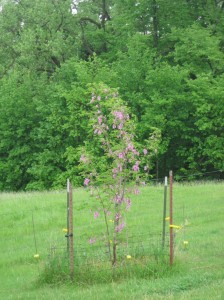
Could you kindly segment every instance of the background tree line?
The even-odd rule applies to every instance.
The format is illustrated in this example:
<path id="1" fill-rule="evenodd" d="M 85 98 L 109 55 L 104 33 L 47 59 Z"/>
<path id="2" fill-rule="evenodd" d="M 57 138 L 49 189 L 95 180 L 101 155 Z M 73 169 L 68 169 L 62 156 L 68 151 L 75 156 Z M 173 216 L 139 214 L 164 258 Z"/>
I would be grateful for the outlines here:
<path id="1" fill-rule="evenodd" d="M 93 83 L 103 83 L 113 88 L 118 88 L 121 98 L 125 100 L 137 122 L 136 138 L 140 144 L 150 140 L 156 145 L 152 152 L 150 164 L 151 168 L 150 173 L 155 177 L 164 177 L 170 168 L 179 176 L 188 175 L 200 172 L 208 172 L 223 168 L 224 154 L 224 33 L 224 1 L 216 0 L 122 0 L 85 0 L 81 1 L 61 0 L 0 0 L 0 190 L 45 189 L 61 187 L 69 176 L 77 184 L 81 184 L 79 161 L 81 148 L 86 142 L 91 143 L 90 127 L 88 120 L 90 95 L 88 87 Z"/>

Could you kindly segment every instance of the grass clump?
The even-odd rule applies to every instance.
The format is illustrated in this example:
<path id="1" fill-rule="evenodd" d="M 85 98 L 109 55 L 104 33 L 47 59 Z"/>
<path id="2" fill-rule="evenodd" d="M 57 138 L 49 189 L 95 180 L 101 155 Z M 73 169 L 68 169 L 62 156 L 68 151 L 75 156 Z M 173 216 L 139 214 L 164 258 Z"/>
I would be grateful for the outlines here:
<path id="1" fill-rule="evenodd" d="M 67 254 L 60 255 L 56 255 L 52 256 L 46 261 L 42 267 L 38 280 L 39 284 L 58 284 L 67 282 L 70 280 L 69 267 L 68 255 Z"/>
<path id="2" fill-rule="evenodd" d="M 146 256 L 136 254 L 134 258 L 128 255 L 124 260 L 119 260 L 115 266 L 112 266 L 110 261 L 90 260 L 75 262 L 74 269 L 74 278 L 73 283 L 78 286 L 84 286 L 117 282 L 133 279 L 154 279 L 158 278 L 169 277 L 181 271 L 181 264 L 177 262 L 171 268 L 169 264 L 167 253 L 162 249 L 157 249 L 153 248 L 150 255 Z M 60 255 L 55 255 L 49 258 L 48 262 L 43 265 L 38 282 L 41 284 L 60 284 L 71 283 L 69 261 L 67 253 Z"/>

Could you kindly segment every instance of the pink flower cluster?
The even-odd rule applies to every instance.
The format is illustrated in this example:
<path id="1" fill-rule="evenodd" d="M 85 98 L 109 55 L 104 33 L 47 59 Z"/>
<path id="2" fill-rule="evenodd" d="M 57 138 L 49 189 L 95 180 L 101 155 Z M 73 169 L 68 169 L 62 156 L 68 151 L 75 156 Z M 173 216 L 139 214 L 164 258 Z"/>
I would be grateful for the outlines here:
<path id="1" fill-rule="evenodd" d="M 95 104 L 96 112 L 96 118 L 97 122 L 94 126 L 93 124 L 94 134 L 99 135 L 100 135 L 108 130 L 109 130 L 109 128 L 105 123 L 106 118 L 102 115 L 101 107 L 99 103 L 100 100 L 101 102 L 101 96 L 97 96 L 93 95 L 91 100 L 90 103 L 94 103 L 96 100 L 98 101 L 96 105 Z"/>
<path id="2" fill-rule="evenodd" d="M 139 170 L 139 166 L 135 164 L 132 168 L 134 170 L 132 171 L 138 172 Z"/>
<path id="3" fill-rule="evenodd" d="M 84 162 L 82 163 L 87 163 L 88 159 L 85 157 L 86 156 L 82 154 L 80 158 L 80 161 Z"/>
<path id="4" fill-rule="evenodd" d="M 134 189 L 134 194 L 137 195 L 139 194 L 139 190 L 136 186 Z"/>
<path id="5" fill-rule="evenodd" d="M 121 232 L 125 226 L 125 222 L 122 222 L 122 223 L 116 226 L 115 229 L 116 232 Z"/>
<path id="6" fill-rule="evenodd" d="M 102 115 L 101 116 L 101 111 L 98 111 L 98 114 L 100 114 L 96 116 L 97 118 L 97 124 L 93 125 L 94 133 L 94 134 L 101 135 L 103 133 L 104 133 L 109 130 L 109 128 L 105 123 L 106 118 Z"/>
<path id="7" fill-rule="evenodd" d="M 128 198 L 125 200 L 126 204 L 126 210 L 129 210 L 131 206 L 132 202 L 131 202 L 130 198 Z"/>
<path id="8" fill-rule="evenodd" d="M 89 178 L 85 178 L 84 181 L 84 185 L 87 186 L 89 185 L 90 179 Z"/>
<path id="9" fill-rule="evenodd" d="M 118 168 L 114 168 L 112 171 L 113 175 L 114 180 L 117 176 L 118 172 Z"/>
<path id="10" fill-rule="evenodd" d="M 122 203 L 123 201 L 123 197 L 117 194 L 116 195 L 114 198 L 114 202 L 118 204 Z"/>
<path id="11" fill-rule="evenodd" d="M 98 118 L 98 124 L 101 125 L 102 124 L 103 116 L 101 114 Z"/>
<path id="12" fill-rule="evenodd" d="M 119 163 L 116 168 L 115 167 L 112 171 L 113 177 L 115 179 L 117 177 L 118 173 L 123 171 L 123 168 L 122 163 Z"/>
<path id="13" fill-rule="evenodd" d="M 115 221 L 118 222 L 121 218 L 121 214 L 120 213 L 116 213 L 115 217 Z"/>
<path id="14" fill-rule="evenodd" d="M 96 211 L 95 213 L 94 211 L 94 219 L 98 218 L 100 214 L 98 214 L 100 213 Z"/>
<path id="15" fill-rule="evenodd" d="M 118 155 L 118 158 L 123 159 L 125 158 L 125 154 L 122 152 L 121 151 Z"/>
<path id="16" fill-rule="evenodd" d="M 130 142 L 129 141 L 126 149 L 126 151 L 129 151 L 133 153 L 134 155 L 139 156 L 139 152 L 135 149 L 133 144 Z"/>
<path id="17" fill-rule="evenodd" d="M 113 129 L 116 129 L 117 127 L 118 130 L 122 130 L 124 125 L 126 121 L 127 120 L 129 119 L 129 115 L 124 113 L 125 112 L 119 111 L 115 111 L 111 114 L 113 114 L 115 118 L 114 117 L 114 122 L 112 126 Z"/>
<path id="18" fill-rule="evenodd" d="M 99 100 L 101 100 L 101 96 L 97 96 L 93 94 L 90 102 L 91 104 L 95 102 L 95 100 L 101 101 Z"/>
<path id="19" fill-rule="evenodd" d="M 124 115 L 123 112 L 119 111 L 115 111 L 114 113 L 113 111 L 113 114 L 117 120 L 123 120 L 124 119 Z"/>
<path id="20" fill-rule="evenodd" d="M 139 171 L 139 167 L 140 161 L 136 161 L 135 165 L 132 167 L 133 171 L 138 172 Z"/>

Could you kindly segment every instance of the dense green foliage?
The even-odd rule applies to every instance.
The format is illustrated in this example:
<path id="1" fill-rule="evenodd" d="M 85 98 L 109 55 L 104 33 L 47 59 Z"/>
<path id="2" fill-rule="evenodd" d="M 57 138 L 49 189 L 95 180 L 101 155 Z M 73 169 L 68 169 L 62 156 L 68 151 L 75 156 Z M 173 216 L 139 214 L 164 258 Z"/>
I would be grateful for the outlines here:
<path id="1" fill-rule="evenodd" d="M 224 89 L 224 37 L 223 33 L 224 19 L 224 2 L 220 0 L 181 0 L 177 1 L 151 0 L 128 1 L 108 0 L 61 1 L 57 0 L 0 0 L 0 190 L 47 189 L 61 186 L 69 175 L 77 185 L 81 183 L 79 176 L 79 160 L 81 147 L 87 142 L 91 143 L 90 129 L 88 119 L 89 103 L 91 96 L 89 85 L 103 82 L 112 88 L 118 88 L 121 98 L 125 101 L 137 122 L 136 139 L 142 144 L 151 137 L 155 131 L 159 133 L 158 148 L 151 156 L 151 174 L 162 178 L 171 168 L 180 176 L 200 172 L 208 172 L 223 168 L 224 150 Z"/>

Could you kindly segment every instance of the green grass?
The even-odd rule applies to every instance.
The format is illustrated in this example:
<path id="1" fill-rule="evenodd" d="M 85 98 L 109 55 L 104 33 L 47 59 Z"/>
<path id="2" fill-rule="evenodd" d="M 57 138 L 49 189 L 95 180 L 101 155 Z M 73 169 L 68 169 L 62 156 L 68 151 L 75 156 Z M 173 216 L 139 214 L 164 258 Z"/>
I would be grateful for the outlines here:
<path id="1" fill-rule="evenodd" d="M 118 249 L 119 264 L 115 270 L 111 270 L 106 251 L 102 213 L 98 219 L 94 220 L 93 213 L 100 206 L 94 198 L 89 196 L 88 192 L 80 189 L 74 191 L 74 232 L 76 265 L 75 270 L 76 283 L 71 283 L 67 278 L 66 238 L 62 228 L 66 228 L 66 191 L 56 192 L 28 193 L 0 193 L 0 200 L 0 299 L 138 299 L 224 299 L 224 241 L 223 237 L 224 183 L 202 183 L 198 184 L 175 184 L 173 193 L 174 199 L 174 225 L 188 224 L 182 229 L 175 233 L 175 264 L 171 269 L 168 264 L 168 246 L 165 247 L 165 255 L 160 251 L 163 207 L 163 186 L 143 187 L 140 194 L 134 198 L 131 210 L 126 216 L 127 227 L 119 236 L 120 243 Z M 92 237 L 96 237 L 96 244 L 90 245 L 87 241 Z M 127 254 L 133 257 L 129 260 L 125 259 Z M 36 253 L 40 255 L 39 259 L 33 258 Z M 184 240 L 188 241 L 188 246 L 183 245 Z M 111 221 L 110 230 L 114 227 Z M 92 206 L 94 211 L 89 212 Z"/>

